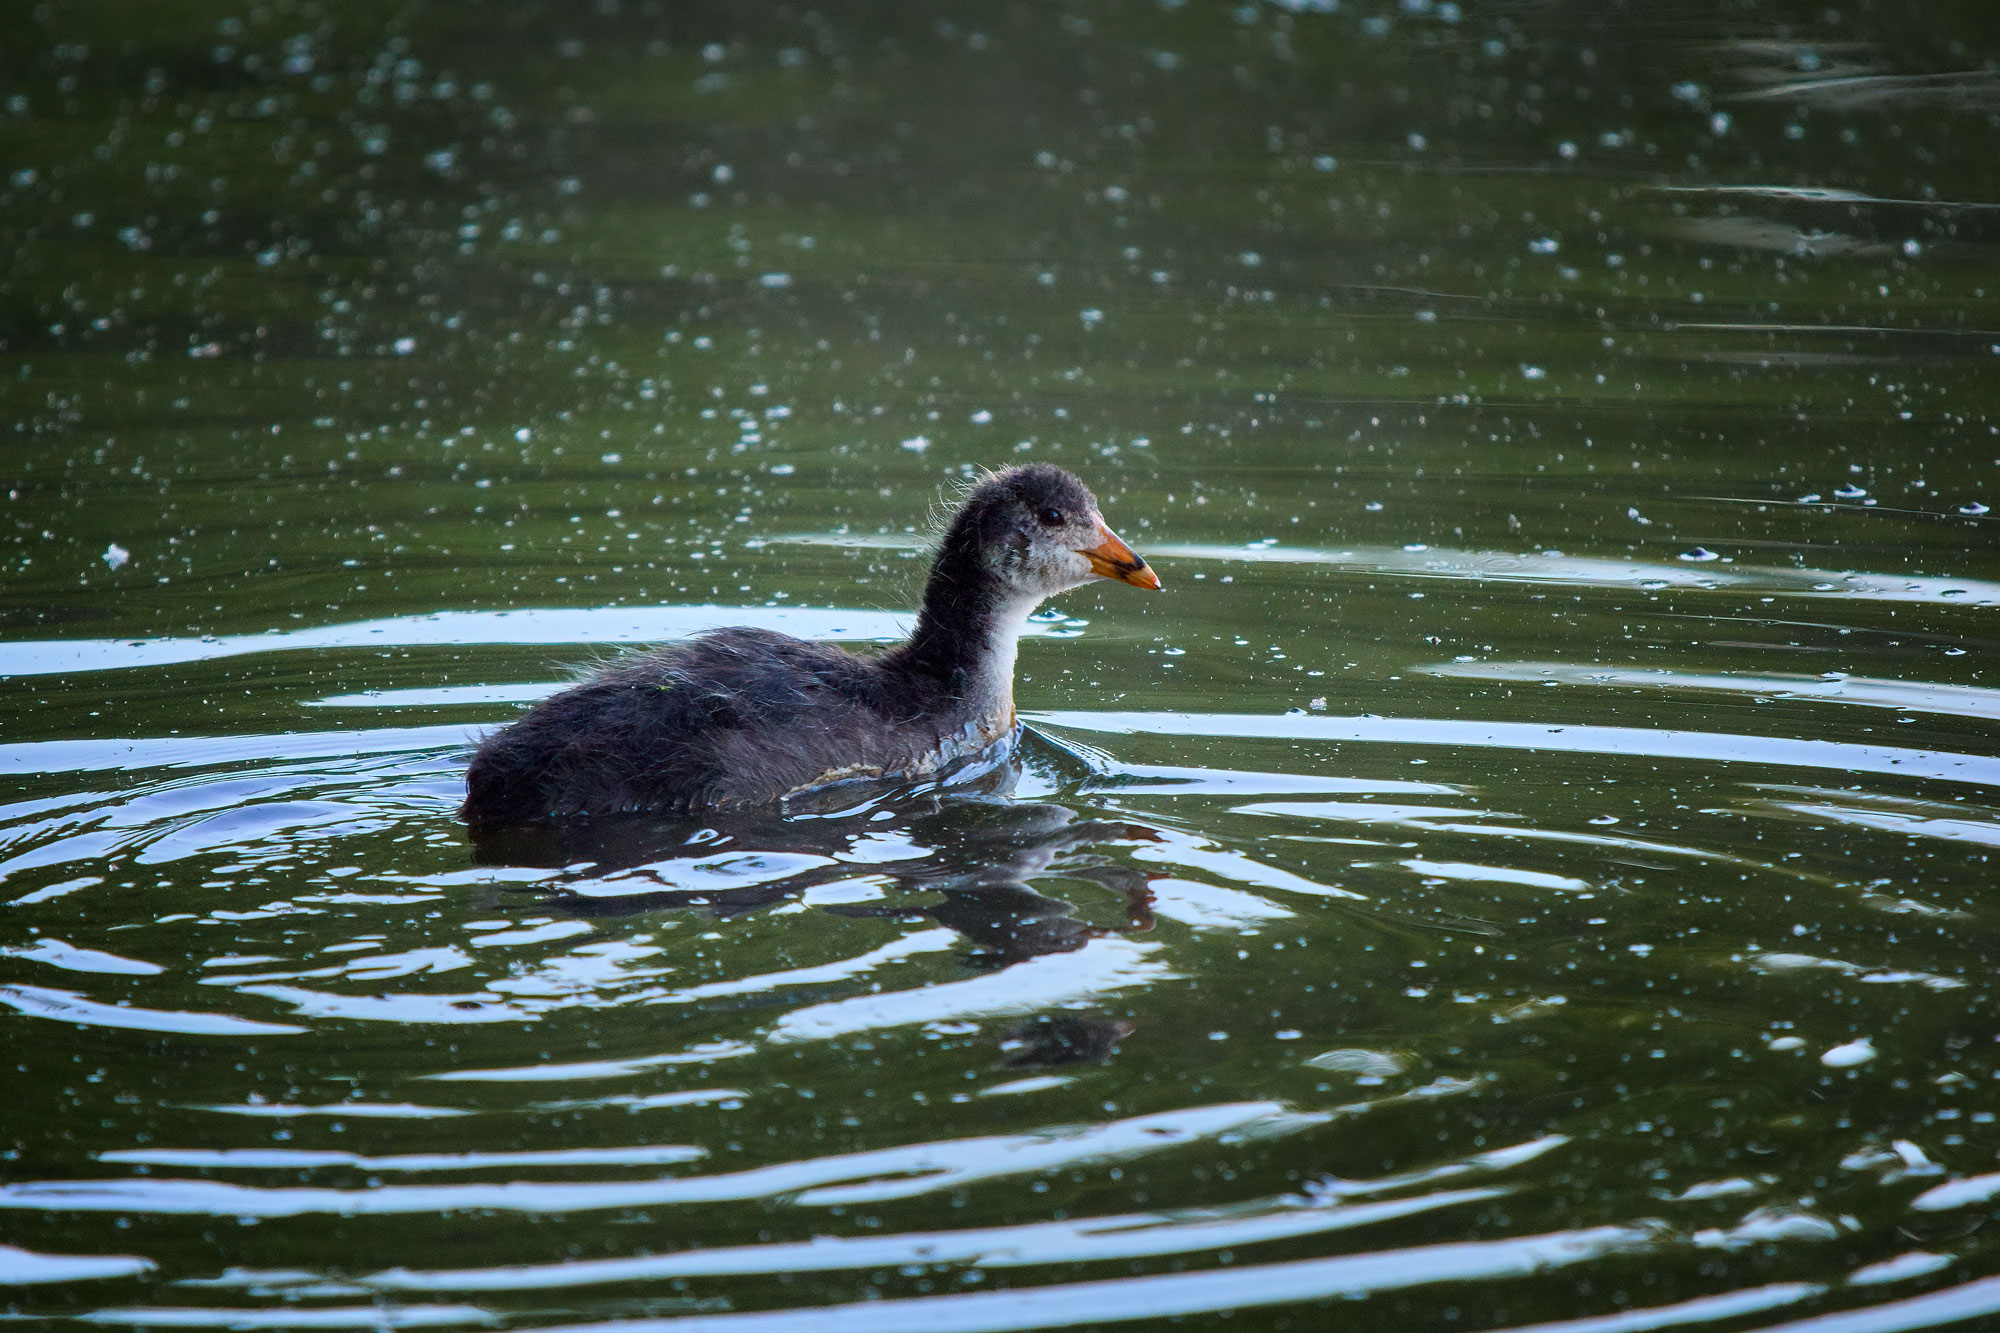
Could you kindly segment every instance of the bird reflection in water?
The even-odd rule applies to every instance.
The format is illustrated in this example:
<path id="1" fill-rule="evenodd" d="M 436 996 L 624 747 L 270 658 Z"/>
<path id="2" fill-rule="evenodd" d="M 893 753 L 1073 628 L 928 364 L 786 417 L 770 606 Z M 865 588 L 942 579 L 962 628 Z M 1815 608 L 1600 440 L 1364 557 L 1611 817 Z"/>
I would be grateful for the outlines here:
<path id="1" fill-rule="evenodd" d="M 546 908 L 572 917 L 606 919 L 693 909 L 724 919 L 769 907 L 861 872 L 894 885 L 893 901 L 823 902 L 816 910 L 847 917 L 927 915 L 972 945 L 962 960 L 971 971 L 994 971 L 1044 955 L 1074 952 L 1098 936 L 1147 932 L 1154 925 L 1149 875 L 1108 853 L 1115 847 L 1162 840 L 1143 824 L 1092 818 L 1063 803 L 1012 799 L 1022 772 L 1021 750 L 1049 751 L 1060 767 L 1073 757 L 1027 732 L 1022 746 L 951 782 L 917 787 L 851 783 L 818 791 L 781 809 L 704 812 L 696 817 L 624 816 L 473 833 L 476 864 L 559 868 L 560 879 L 535 886 Z M 1000 1039 L 1001 1062 L 1012 1068 L 1039 1068 L 1106 1059 L 1133 1027 L 1125 1021 L 1067 1009 L 1018 1021 Z M 1077 904 L 1034 887 L 1045 879 L 1089 881 L 1109 890 L 1122 907 L 1120 922 L 1103 925 L 1079 918 Z M 779 868 L 774 876 L 694 888 L 686 884 L 690 863 Z M 867 850 L 889 836 L 899 843 L 897 860 L 875 860 Z"/>

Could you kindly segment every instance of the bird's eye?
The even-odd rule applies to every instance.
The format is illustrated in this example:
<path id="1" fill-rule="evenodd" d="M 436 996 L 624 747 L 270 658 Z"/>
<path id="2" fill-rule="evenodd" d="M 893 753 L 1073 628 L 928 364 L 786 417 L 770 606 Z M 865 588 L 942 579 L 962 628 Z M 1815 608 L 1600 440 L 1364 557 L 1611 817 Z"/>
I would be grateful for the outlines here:
<path id="1" fill-rule="evenodd" d="M 1039 512 L 1038 517 L 1041 523 L 1049 527 L 1059 526 L 1064 522 L 1065 518 L 1064 512 L 1056 508 L 1045 508 Z"/>

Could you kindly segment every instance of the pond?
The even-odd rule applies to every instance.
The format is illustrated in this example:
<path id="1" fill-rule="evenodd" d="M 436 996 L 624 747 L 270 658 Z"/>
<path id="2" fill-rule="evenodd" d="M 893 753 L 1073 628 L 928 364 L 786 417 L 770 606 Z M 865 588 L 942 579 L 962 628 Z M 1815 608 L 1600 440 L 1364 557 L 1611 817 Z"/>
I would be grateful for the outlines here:
<path id="1" fill-rule="evenodd" d="M 39 1326 L 1018 1330 L 1063 1327 L 1892 1330 L 2000 1320 L 2000 1036 L 1992 963 L 2000 932 L 2000 266 L 2000 18 L 1981 3 L 1584 6 L 1333 0 L 900 6 L 266 0 L 245 7 L 49 1 L 0 50 L 0 372 L 8 437 L 0 642 L 0 1313 Z M 470 742 L 621 648 L 744 623 L 868 649 L 903 634 L 937 518 L 977 469 L 1039 459 L 1078 472 L 1165 591 L 1097 584 L 1050 602 L 1021 646 L 1015 694 L 1029 728 L 1014 763 L 944 786 L 851 792 L 723 818 L 617 820 L 474 844 L 455 815 Z"/>

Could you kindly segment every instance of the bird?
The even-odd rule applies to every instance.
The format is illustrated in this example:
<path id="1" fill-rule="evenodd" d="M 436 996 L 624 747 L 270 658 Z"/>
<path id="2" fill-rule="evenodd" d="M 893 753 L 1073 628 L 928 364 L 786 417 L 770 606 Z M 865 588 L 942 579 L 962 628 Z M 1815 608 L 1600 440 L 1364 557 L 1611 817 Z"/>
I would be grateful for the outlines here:
<path id="1" fill-rule="evenodd" d="M 754 627 L 723 628 L 616 663 L 554 695 L 479 743 L 467 771 L 461 818 L 475 833 L 640 812 L 688 815 L 706 810 L 781 805 L 787 798 L 850 779 L 918 780 L 945 775 L 965 762 L 1007 748 L 1019 731 L 1012 692 L 1017 640 L 1029 616 L 1044 599 L 1103 578 L 1158 591 L 1160 578 L 1105 522 L 1094 496 L 1076 476 L 1052 464 L 1034 463 L 989 473 L 972 486 L 946 527 L 931 564 L 913 631 L 903 644 L 872 657 Z"/>

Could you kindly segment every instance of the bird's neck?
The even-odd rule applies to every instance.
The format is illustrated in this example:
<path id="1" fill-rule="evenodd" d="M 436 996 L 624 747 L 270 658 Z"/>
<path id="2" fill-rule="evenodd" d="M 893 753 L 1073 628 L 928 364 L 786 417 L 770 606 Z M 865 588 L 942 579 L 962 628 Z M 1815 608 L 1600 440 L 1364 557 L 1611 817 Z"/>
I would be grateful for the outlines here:
<path id="1" fill-rule="evenodd" d="M 973 559 L 955 559 L 947 551 L 933 568 L 912 637 L 885 660 L 885 665 L 922 680 L 935 690 L 939 708 L 952 722 L 977 724 L 982 730 L 998 731 L 1012 725 L 1014 713 L 1012 687 L 1018 637 L 1038 601 L 1008 596 L 999 582 Z"/>

